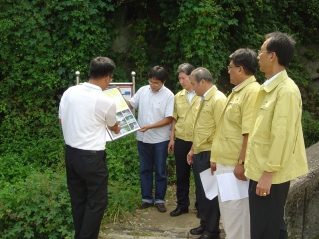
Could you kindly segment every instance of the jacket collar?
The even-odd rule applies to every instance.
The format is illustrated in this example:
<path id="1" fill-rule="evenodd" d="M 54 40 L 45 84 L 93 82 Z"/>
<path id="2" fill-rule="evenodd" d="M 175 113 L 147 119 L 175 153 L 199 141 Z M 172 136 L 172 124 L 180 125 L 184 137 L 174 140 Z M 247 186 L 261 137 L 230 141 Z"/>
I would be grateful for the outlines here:
<path id="1" fill-rule="evenodd" d="M 272 91 L 274 89 L 282 82 L 288 78 L 288 74 L 287 74 L 286 70 L 283 70 L 277 77 L 266 86 L 262 85 L 261 88 L 262 89 L 266 91 L 268 93 Z"/>
<path id="2" fill-rule="evenodd" d="M 208 100 L 217 92 L 217 88 L 214 84 L 210 89 L 206 96 L 205 96 L 203 100 L 206 101 L 204 100 Z"/>
<path id="3" fill-rule="evenodd" d="M 256 79 L 253 75 L 251 76 L 244 81 L 235 89 L 234 88 L 234 92 L 238 92 L 239 91 L 245 87 L 249 84 L 257 81 L 256 80 Z"/>

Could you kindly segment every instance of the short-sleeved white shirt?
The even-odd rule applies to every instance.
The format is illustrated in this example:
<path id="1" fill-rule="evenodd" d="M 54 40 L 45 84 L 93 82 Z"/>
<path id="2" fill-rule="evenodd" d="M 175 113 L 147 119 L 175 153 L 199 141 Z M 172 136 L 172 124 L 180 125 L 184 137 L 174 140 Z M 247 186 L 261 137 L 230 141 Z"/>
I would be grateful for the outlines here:
<path id="1" fill-rule="evenodd" d="M 106 130 L 106 126 L 114 126 L 116 122 L 116 106 L 113 100 L 106 96 L 100 87 L 89 83 L 84 83 L 79 85 L 71 87 L 65 91 L 61 99 L 59 109 L 59 119 L 61 119 L 64 139 L 66 144 L 72 147 L 85 150 L 104 150 L 105 148 L 106 141 L 112 141 Z"/>
<path id="2" fill-rule="evenodd" d="M 163 85 L 161 89 L 155 93 L 151 89 L 149 85 L 140 88 L 136 93 L 130 100 L 131 107 L 138 108 L 138 122 L 141 127 L 148 125 L 153 124 L 167 117 L 173 117 L 174 105 L 174 94 L 167 88 Z M 159 143 L 170 139 L 170 125 L 166 125 L 161 127 L 150 129 L 145 132 L 137 132 L 137 140 L 150 144 Z"/>

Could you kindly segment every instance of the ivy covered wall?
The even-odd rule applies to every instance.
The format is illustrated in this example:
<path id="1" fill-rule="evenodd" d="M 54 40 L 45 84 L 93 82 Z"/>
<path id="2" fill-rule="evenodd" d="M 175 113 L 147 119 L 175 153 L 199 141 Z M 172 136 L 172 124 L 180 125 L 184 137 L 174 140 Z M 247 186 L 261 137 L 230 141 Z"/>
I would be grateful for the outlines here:
<path id="1" fill-rule="evenodd" d="M 136 71 L 137 87 L 145 84 L 148 70 L 157 63 L 162 65 L 169 71 L 169 80 L 166 85 L 175 92 L 179 89 L 175 72 L 179 63 L 188 62 L 194 65 L 207 67 L 216 77 L 228 79 L 226 68 L 230 53 L 241 47 L 247 47 L 258 50 L 263 42 L 263 34 L 274 31 L 282 31 L 294 35 L 298 43 L 297 48 L 311 44 L 319 44 L 317 35 L 319 18 L 317 12 L 318 0 L 279 1 L 271 0 L 242 1 L 226 0 L 152 0 L 106 0 L 32 0 L 27 1 L 3 0 L 0 4 L 0 125 L 0 154 L 16 153 L 23 156 L 25 161 L 38 161 L 50 165 L 61 156 L 63 142 L 60 129 L 57 123 L 57 112 L 59 100 L 65 89 L 75 83 L 75 70 L 81 71 L 81 81 L 87 81 L 89 59 L 99 55 L 110 56 L 118 66 L 114 77 L 116 81 L 125 81 L 130 78 L 130 71 Z M 297 53 L 288 71 L 290 75 L 300 87 L 303 96 L 305 113 L 304 124 L 307 146 L 319 140 L 318 123 L 319 101 L 318 92 L 314 90 L 309 73 Z M 118 45 L 124 32 L 125 42 L 120 51 Z M 257 77 L 261 83 L 264 76 L 258 72 Z"/>

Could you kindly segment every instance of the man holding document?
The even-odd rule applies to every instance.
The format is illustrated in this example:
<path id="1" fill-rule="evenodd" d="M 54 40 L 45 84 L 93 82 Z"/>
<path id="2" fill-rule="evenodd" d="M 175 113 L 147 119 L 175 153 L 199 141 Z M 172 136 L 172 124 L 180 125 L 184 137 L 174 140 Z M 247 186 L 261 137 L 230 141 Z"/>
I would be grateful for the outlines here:
<path id="1" fill-rule="evenodd" d="M 196 118 L 194 123 L 193 144 L 191 149 L 187 156 L 187 161 L 189 164 L 193 164 L 194 176 L 196 191 L 196 198 L 198 201 L 198 209 L 201 220 L 199 227 L 191 229 L 190 232 L 193 235 L 198 235 L 202 234 L 198 239 L 219 239 L 220 230 L 219 227 L 219 223 L 220 215 L 217 196 L 210 200 L 206 198 L 203 186 L 200 177 L 200 173 L 210 168 L 210 162 L 211 146 L 214 136 L 217 122 L 219 121 L 220 116 L 225 104 L 226 98 L 224 94 L 218 90 L 216 86 L 213 85 L 211 73 L 205 68 L 201 67 L 193 70 L 190 76 L 191 83 L 196 94 L 201 97 L 201 100 Z"/>
<path id="2" fill-rule="evenodd" d="M 244 174 L 244 164 L 249 131 L 254 107 L 260 86 L 256 81 L 254 74 L 258 66 L 257 55 L 254 51 L 247 49 L 239 49 L 230 55 L 231 60 L 228 68 L 228 72 L 230 76 L 230 82 L 235 86 L 227 99 L 226 104 L 217 127 L 211 150 L 212 154 L 210 160 L 212 175 L 216 171 L 218 186 L 218 199 L 223 226 L 226 234 L 226 239 L 245 239 L 250 238 L 250 219 L 249 214 L 248 183 Z"/>
<path id="3" fill-rule="evenodd" d="M 288 75 L 286 69 L 294 54 L 295 41 L 292 36 L 279 32 L 274 32 L 266 35 L 258 56 L 260 71 L 264 73 L 267 80 L 263 84 L 258 94 L 253 116 L 247 149 L 245 168 L 245 175 L 250 178 L 249 189 L 249 200 L 251 224 L 251 239 L 288 239 L 288 234 L 284 218 L 284 209 L 290 185 L 290 180 L 307 173 L 308 171 L 307 161 L 301 122 L 302 112 L 302 100 L 300 91 L 295 83 Z"/>

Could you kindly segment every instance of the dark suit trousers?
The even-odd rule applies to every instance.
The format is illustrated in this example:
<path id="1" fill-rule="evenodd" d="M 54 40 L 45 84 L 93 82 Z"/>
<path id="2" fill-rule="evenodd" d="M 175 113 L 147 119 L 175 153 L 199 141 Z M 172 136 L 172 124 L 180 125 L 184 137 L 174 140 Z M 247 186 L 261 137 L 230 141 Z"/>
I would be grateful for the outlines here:
<path id="1" fill-rule="evenodd" d="M 251 234 L 251 239 L 287 239 L 288 237 L 286 226 L 284 219 L 284 208 L 290 185 L 290 181 L 280 184 L 271 184 L 270 194 L 265 197 L 259 196 L 256 193 L 256 187 L 258 182 L 250 180 L 249 189 L 249 200 L 250 212 Z"/>
<path id="2" fill-rule="evenodd" d="M 218 196 L 211 200 L 207 199 L 202 185 L 200 177 L 200 173 L 211 167 L 210 166 L 210 151 L 205 151 L 198 154 L 194 154 L 193 163 L 194 176 L 197 196 L 199 213 L 201 218 L 201 225 L 207 226 L 204 234 L 212 236 L 217 235 L 220 233 L 219 223 L 220 219 L 220 213 L 219 209 Z"/>
<path id="3" fill-rule="evenodd" d="M 108 200 L 107 195 L 108 171 L 106 164 L 106 155 L 104 150 L 100 151 L 81 150 L 79 149 L 73 148 L 67 145 L 66 148 L 66 168 L 68 188 L 71 200 L 72 212 L 75 230 L 75 239 L 97 239 L 98 237 L 100 226 Z"/>
<path id="4" fill-rule="evenodd" d="M 176 186 L 177 208 L 183 209 L 187 209 L 188 208 L 190 204 L 189 195 L 190 179 L 190 175 L 191 167 L 187 162 L 187 155 L 189 152 L 191 148 L 192 144 L 192 142 L 186 141 L 176 138 L 175 143 L 174 149 L 174 153 L 176 165 L 176 175 L 177 179 Z"/>

